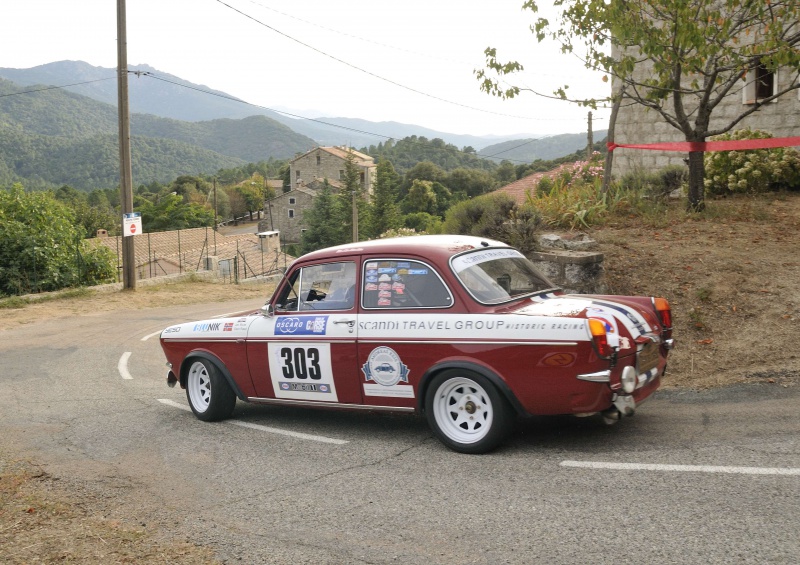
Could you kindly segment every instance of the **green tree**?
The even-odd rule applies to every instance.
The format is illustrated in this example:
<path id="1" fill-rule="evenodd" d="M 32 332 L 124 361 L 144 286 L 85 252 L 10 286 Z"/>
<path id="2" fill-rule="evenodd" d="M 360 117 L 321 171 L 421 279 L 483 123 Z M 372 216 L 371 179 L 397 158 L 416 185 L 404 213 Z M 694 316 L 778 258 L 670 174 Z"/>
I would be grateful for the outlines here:
<path id="1" fill-rule="evenodd" d="M 376 178 L 371 206 L 371 214 L 370 231 L 367 235 L 371 238 L 376 238 L 388 230 L 402 227 L 402 220 L 399 208 L 397 204 L 397 190 L 399 183 L 399 177 L 390 161 L 380 158 L 377 165 Z"/>
<path id="2" fill-rule="evenodd" d="M 359 226 L 363 223 L 369 231 L 370 220 L 368 207 L 361 178 L 361 171 L 356 164 L 354 155 L 349 151 L 344 164 L 344 174 L 342 179 L 342 186 L 336 198 L 338 203 L 335 209 L 338 216 L 336 219 L 341 223 L 343 231 L 348 237 L 347 241 L 356 241 L 362 239 L 359 233 L 354 233 L 353 225 L 354 213 L 354 206 L 357 211 L 356 216 Z"/>
<path id="3" fill-rule="evenodd" d="M 613 78 L 615 100 L 643 105 L 681 133 L 687 142 L 704 142 L 709 137 L 729 132 L 746 117 L 780 97 L 800 87 L 800 3 L 796 0 L 692 0 L 555 0 L 554 4 L 562 10 L 555 25 L 540 17 L 532 28 L 539 42 L 549 36 L 561 43 L 563 52 L 571 53 L 582 44 L 587 67 L 604 71 Z M 787 74 L 773 91 L 723 116 L 716 116 L 714 111 L 727 96 L 739 96 L 748 76 L 762 76 L 764 72 L 775 73 L 779 67 Z M 487 70 L 495 71 L 501 77 L 523 69 L 519 62 L 498 62 L 496 48 L 486 48 L 487 69 L 476 71 L 482 90 L 501 97 L 514 97 L 526 88 L 502 85 L 499 80 L 488 76 Z M 688 202 L 691 211 L 704 208 L 704 161 L 702 151 L 690 151 L 688 155 L 690 172 Z M 536 0 L 527 0 L 522 7 L 537 12 Z M 554 93 L 566 100 L 566 86 Z M 596 100 L 581 101 L 592 106 Z M 735 107 L 726 105 L 726 113 Z"/>
<path id="4" fill-rule="evenodd" d="M 91 249 L 82 239 L 83 229 L 75 224 L 74 212 L 47 192 L 26 193 L 21 184 L 14 184 L 10 190 L 0 190 L 0 294 L 22 294 L 30 292 L 50 291 L 72 286 L 113 280 L 115 267 L 107 250 Z M 82 264 L 91 265 L 91 269 L 81 268 Z"/>
<path id="5" fill-rule="evenodd" d="M 209 226 L 213 225 L 213 212 L 207 206 L 195 203 L 185 203 L 180 195 L 170 194 L 160 198 L 156 204 L 145 200 L 137 200 L 135 209 L 142 214 L 142 227 L 145 232 L 156 232 Z"/>
<path id="6" fill-rule="evenodd" d="M 336 219 L 341 215 L 335 208 L 341 204 L 334 195 L 331 186 L 325 178 L 322 188 L 314 199 L 311 208 L 305 211 L 304 220 L 308 228 L 302 233 L 301 252 L 304 254 L 319 249 L 349 242 L 349 233 L 345 233 L 342 224 Z"/>
<path id="7" fill-rule="evenodd" d="M 434 190 L 432 181 L 415 179 L 403 201 L 403 211 L 408 214 L 413 213 L 422 212 L 434 215 L 438 214 L 437 200 L 437 196 Z"/>

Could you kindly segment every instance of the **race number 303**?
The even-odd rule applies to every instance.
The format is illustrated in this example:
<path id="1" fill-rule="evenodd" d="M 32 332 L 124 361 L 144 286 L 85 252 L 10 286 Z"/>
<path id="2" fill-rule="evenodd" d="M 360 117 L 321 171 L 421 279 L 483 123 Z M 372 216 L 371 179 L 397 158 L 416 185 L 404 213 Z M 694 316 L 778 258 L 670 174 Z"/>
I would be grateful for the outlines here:
<path id="1" fill-rule="evenodd" d="M 331 363 L 330 343 L 277 342 L 268 344 L 270 376 L 276 398 L 333 401 L 337 401 Z"/>

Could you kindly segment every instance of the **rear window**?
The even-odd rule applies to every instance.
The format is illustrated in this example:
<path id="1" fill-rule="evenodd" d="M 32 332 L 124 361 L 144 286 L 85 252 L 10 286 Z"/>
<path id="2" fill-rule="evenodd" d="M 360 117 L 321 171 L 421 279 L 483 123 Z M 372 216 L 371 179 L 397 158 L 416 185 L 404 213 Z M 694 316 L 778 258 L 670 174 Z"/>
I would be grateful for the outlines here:
<path id="1" fill-rule="evenodd" d="M 436 271 L 424 262 L 408 260 L 380 259 L 368 261 L 364 263 L 362 286 L 362 304 L 364 308 L 379 309 L 447 308 L 453 304 L 452 295 Z"/>

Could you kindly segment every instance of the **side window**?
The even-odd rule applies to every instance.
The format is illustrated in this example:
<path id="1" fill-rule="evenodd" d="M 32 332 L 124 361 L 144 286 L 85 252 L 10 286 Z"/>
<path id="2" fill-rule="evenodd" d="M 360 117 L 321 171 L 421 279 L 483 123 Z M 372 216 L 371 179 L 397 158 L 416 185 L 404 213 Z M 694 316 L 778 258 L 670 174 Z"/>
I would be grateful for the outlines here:
<path id="1" fill-rule="evenodd" d="M 362 281 L 362 303 L 365 308 L 385 309 L 444 308 L 450 307 L 453 303 L 452 295 L 434 269 L 422 262 L 405 260 L 370 260 L 365 263 Z"/>
<path id="2" fill-rule="evenodd" d="M 303 269 L 301 275 L 299 298 L 299 310 L 345 310 L 352 309 L 355 304 L 356 268 L 354 262 L 341 262 L 310 266 Z"/>

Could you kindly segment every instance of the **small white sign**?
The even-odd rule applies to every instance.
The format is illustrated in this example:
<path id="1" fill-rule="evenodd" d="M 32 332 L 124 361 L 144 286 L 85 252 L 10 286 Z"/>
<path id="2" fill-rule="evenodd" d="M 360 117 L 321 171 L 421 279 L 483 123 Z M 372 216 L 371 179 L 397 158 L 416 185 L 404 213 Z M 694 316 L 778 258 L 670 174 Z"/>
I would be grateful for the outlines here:
<path id="1" fill-rule="evenodd" d="M 142 226 L 141 213 L 135 212 L 133 213 L 129 213 L 123 214 L 123 236 L 130 236 L 137 235 L 142 233 Z"/>

